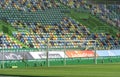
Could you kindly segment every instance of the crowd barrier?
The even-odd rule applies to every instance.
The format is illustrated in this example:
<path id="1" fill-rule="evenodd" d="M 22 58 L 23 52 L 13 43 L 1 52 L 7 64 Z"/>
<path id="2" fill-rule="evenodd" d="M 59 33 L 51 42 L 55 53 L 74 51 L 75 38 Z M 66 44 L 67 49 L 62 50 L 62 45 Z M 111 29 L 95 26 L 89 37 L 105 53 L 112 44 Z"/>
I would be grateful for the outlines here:
<path id="1" fill-rule="evenodd" d="M 82 64 L 95 64 L 95 57 L 97 58 L 97 62 L 98 64 L 103 63 L 111 63 L 120 62 L 120 50 L 95 50 L 97 51 L 89 50 L 70 50 L 62 51 L 64 50 L 60 51 L 47 51 L 49 52 L 43 51 L 39 51 L 39 50 L 35 52 L 34 51 L 26 52 L 0 52 L 0 62 L 1 68 L 3 68 L 3 64 L 4 64 L 4 68 L 12 68 L 13 66 L 22 67 L 30 67 L 43 66 L 47 66 L 49 61 L 49 66 L 61 65 L 65 65 Z M 95 54 L 96 51 L 96 56 Z M 48 63 L 47 61 L 48 59 Z"/>

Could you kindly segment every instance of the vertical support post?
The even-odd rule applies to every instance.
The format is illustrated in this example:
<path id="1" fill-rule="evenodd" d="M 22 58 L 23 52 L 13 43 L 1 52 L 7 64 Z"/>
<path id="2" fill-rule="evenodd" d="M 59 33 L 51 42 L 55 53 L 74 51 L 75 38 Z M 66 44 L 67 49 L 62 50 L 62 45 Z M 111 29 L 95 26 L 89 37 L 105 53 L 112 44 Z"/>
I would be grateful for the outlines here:
<path id="1" fill-rule="evenodd" d="M 2 48 L 2 56 L 3 54 L 2 59 L 2 67 L 4 70 L 4 45 Z M 2 43 L 4 44 L 4 38 Z"/>
<path id="2" fill-rule="evenodd" d="M 64 67 L 66 64 L 66 58 L 65 54 L 66 50 L 66 41 L 64 41 Z"/>
<path id="3" fill-rule="evenodd" d="M 49 67 L 49 40 L 47 40 L 47 47 L 46 58 L 47 67 Z"/>
<path id="4" fill-rule="evenodd" d="M 94 48 L 95 52 L 94 57 L 95 55 L 95 64 L 97 64 L 97 58 L 96 47 L 96 41 L 95 39 L 95 44 Z"/>
<path id="5" fill-rule="evenodd" d="M 4 48 L 2 52 L 3 56 L 2 59 L 3 57 L 2 63 L 2 67 L 4 70 Z"/>

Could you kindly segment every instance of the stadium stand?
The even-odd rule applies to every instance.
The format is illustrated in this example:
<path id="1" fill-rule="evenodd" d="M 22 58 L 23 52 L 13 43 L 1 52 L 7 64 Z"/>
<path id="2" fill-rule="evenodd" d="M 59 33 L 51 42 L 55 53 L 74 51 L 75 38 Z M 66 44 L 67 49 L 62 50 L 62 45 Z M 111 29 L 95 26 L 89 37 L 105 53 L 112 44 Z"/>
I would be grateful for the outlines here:
<path id="1" fill-rule="evenodd" d="M 31 29 L 33 33 L 23 33 L 25 32 L 17 33 L 13 33 L 14 38 L 15 37 L 19 40 L 24 43 L 31 48 L 45 48 L 46 44 L 45 41 L 48 40 L 82 40 L 82 39 L 86 40 L 90 40 L 90 39 L 94 40 L 98 40 L 98 47 L 101 47 L 101 49 L 106 49 L 110 47 L 113 48 L 118 48 L 116 47 L 120 45 L 119 42 L 119 40 L 118 40 L 109 34 L 102 33 L 98 34 L 91 34 L 87 28 L 81 24 L 77 24 L 75 21 L 70 18 L 66 18 L 66 17 L 58 24 L 56 24 L 52 26 L 52 25 L 41 26 L 36 24 L 33 29 L 32 27 Z M 51 41 L 51 46 L 55 46 L 57 47 L 61 45 L 62 46 L 63 44 L 58 43 L 56 44 L 52 42 Z M 75 45 L 76 44 L 71 44 L 73 46 L 69 46 L 70 44 L 68 44 L 68 48 L 69 47 L 74 47 Z M 33 28 L 33 25 L 32 26 Z"/>
<path id="2" fill-rule="evenodd" d="M 15 49 L 22 48 L 22 45 L 18 44 L 15 40 L 7 35 L 6 35 L 2 33 L 0 33 L 0 49 L 4 48 L 5 49 Z"/>
<path id="3" fill-rule="evenodd" d="M 30 1 L 26 0 L 17 0 L 19 1 L 12 0 L 10 1 L 2 0 L 1 5 L 0 3 L 1 7 L 1 11 L 0 9 L 1 17 L 1 18 L 5 18 L 9 21 L 12 22 L 16 21 L 17 23 L 17 21 L 30 22 L 42 22 L 42 24 L 52 24 L 57 22 L 60 21 L 61 17 L 62 19 L 63 13 L 60 12 L 60 9 L 63 10 L 61 9 L 63 8 L 58 6 L 60 5 L 53 0 L 48 1 L 44 0 L 46 1 L 42 0 L 44 1 L 35 0 L 37 1 L 28 0 Z M 42 7 L 43 9 L 39 8 L 38 6 Z M 53 8 L 51 8 L 47 7 L 49 6 Z M 32 9 L 35 8 L 37 9 Z M 59 8 L 59 9 L 55 9 L 58 8 Z M 44 9 L 44 11 L 42 10 Z"/>
<path id="4" fill-rule="evenodd" d="M 97 4 L 99 5 L 94 5 L 93 8 L 92 13 L 93 11 L 94 16 L 95 15 L 104 21 L 106 21 L 108 23 L 113 25 L 114 26 L 120 27 L 120 18 L 119 13 L 120 13 L 119 9 L 119 5 L 114 4 L 110 4 L 106 6 L 105 4 Z M 114 9 L 115 9 L 115 10 L 114 11 Z"/>
<path id="5" fill-rule="evenodd" d="M 60 2 L 64 4 L 65 5 L 66 5 L 71 8 L 76 8 L 85 10 L 86 9 L 92 12 L 91 13 L 91 14 L 96 16 L 106 22 L 114 26 L 120 27 L 120 14 L 119 16 L 120 10 L 119 12 L 120 7 L 118 3 L 117 5 L 117 1 L 112 4 L 111 5 L 112 1 L 111 1 L 109 5 L 109 3 L 105 3 L 105 1 L 100 2 L 102 3 L 97 3 L 97 0 L 96 2 L 91 0 L 92 1 L 88 0 L 90 1 L 82 0 L 60 0 Z"/>
<path id="6" fill-rule="evenodd" d="M 119 44 L 119 40 L 109 34 L 101 33 L 97 34 L 91 33 L 90 32 L 86 26 L 78 23 L 76 21 L 69 17 L 66 17 L 64 13 L 60 12 L 63 11 L 64 9 L 58 2 L 57 4 L 54 0 L 46 1 L 42 0 L 44 1 L 34 0 L 36 1 L 28 0 L 17 0 L 19 1 L 11 0 L 12 1 L 6 0 L 2 0 L 0 5 L 1 7 L 0 13 L 1 19 L 5 18 L 7 21 L 7 22 L 11 23 L 12 27 L 16 29 L 17 31 L 12 33 L 12 34 L 14 37 L 15 38 L 24 44 L 31 48 L 44 48 L 46 47 L 46 43 L 45 40 L 85 40 L 90 40 L 88 39 L 96 40 L 97 38 L 97 46 L 101 49 L 115 48 L 119 48 L 120 42 Z M 88 3 L 82 0 L 76 1 L 78 0 L 71 0 L 67 1 L 63 0 L 59 0 L 66 5 L 67 5 L 72 8 L 77 8 L 82 7 L 80 8 L 88 9 L 87 4 Z M 104 15 L 104 14 L 100 9 L 105 8 L 104 5 L 100 5 L 101 7 L 99 9 L 94 6 L 92 7 L 94 12 L 97 9 Z M 57 45 L 62 45 L 64 44 L 56 43 L 52 43 L 51 41 L 51 45 L 58 47 Z M 74 47 L 75 45 L 73 42 L 72 44 L 68 44 L 68 47 Z M 97 13 L 99 12 L 95 12 L 93 13 Z M 103 9 L 104 12 L 105 9 Z M 19 47 L 17 48 L 22 48 L 20 47 Z M 78 4 L 75 3 L 77 2 Z M 119 39 L 119 34 L 118 37 Z M 69 46 L 70 45 L 72 46 Z"/>
<path id="7" fill-rule="evenodd" d="M 53 0 L 48 1 L 46 0 L 40 0 L 42 1 L 36 0 L 16 0 L 18 1 L 14 0 L 1 0 L 1 8 L 4 9 L 9 9 L 14 8 L 18 10 L 19 11 L 29 12 L 27 11 L 32 12 L 34 12 L 38 10 L 39 9 L 43 10 L 53 7 L 58 7 L 59 5 Z"/>
<path id="8" fill-rule="evenodd" d="M 5 54 L 8 58 L 6 62 L 5 63 L 6 67 L 16 66 L 20 67 L 25 66 L 42 66 L 46 65 L 46 62 L 41 60 L 36 59 L 36 54 L 35 57 L 35 61 L 27 61 L 26 56 L 30 56 L 28 58 L 32 60 L 34 55 L 31 53 L 42 51 L 44 48 L 46 52 L 48 46 L 54 49 L 66 48 L 67 50 L 73 49 L 86 50 L 83 54 L 87 55 L 86 59 L 77 58 L 73 59 L 72 56 L 70 59 L 66 60 L 69 64 L 75 64 L 79 63 L 84 64 L 89 63 L 93 64 L 93 58 L 91 59 L 87 57 L 89 57 L 88 53 L 87 48 L 82 49 L 82 46 L 90 45 L 92 46 L 96 46 L 96 49 L 100 55 L 110 56 L 110 59 L 111 59 L 112 52 L 118 55 L 115 50 L 120 50 L 120 33 L 117 29 L 113 30 L 111 29 L 114 27 L 110 27 L 110 32 L 100 32 L 96 32 L 93 28 L 98 29 L 96 28 L 100 29 L 101 25 L 103 25 L 102 28 L 107 25 L 103 23 L 99 23 L 104 21 L 116 27 L 120 26 L 120 18 L 119 11 L 113 10 L 117 8 L 120 9 L 118 5 L 110 4 L 106 7 L 104 4 L 100 4 L 94 3 L 90 0 L 38 0 L 0 0 L 0 57 L 3 53 L 2 52 L 3 50 L 8 51 L 14 56 L 9 55 L 6 52 Z M 79 13 L 74 13 L 76 14 L 81 13 L 79 14 L 85 13 L 81 19 L 78 15 L 75 15 L 76 19 L 78 16 L 78 20 L 74 19 L 74 15 L 72 15 L 71 10 Z M 96 45 L 92 41 L 81 43 L 81 41 L 72 41 L 75 40 L 96 40 Z M 45 59 L 46 53 L 44 52 L 40 52 L 40 53 L 41 54 L 37 53 L 40 57 L 41 59 Z M 53 64 L 59 64 L 59 63 L 63 64 L 64 62 L 60 60 L 59 59 L 60 62 L 54 60 Z M 98 60 L 101 64 L 101 60 L 103 63 L 103 58 L 100 57 Z M 109 59 L 105 57 L 105 62 L 110 62 L 110 61 Z M 57 56 L 61 57 L 62 56 L 58 54 L 64 54 L 60 52 L 59 51 Z M 2 64 L 1 62 L 4 58 L 0 58 L 0 64 Z M 101 50 L 112 50 L 104 52 Z M 115 56 L 118 60 L 120 60 L 118 56 Z M 85 17 L 84 16 L 85 14 L 89 14 Z M 48 43 L 49 40 L 54 40 L 52 41 Z M 75 52 L 75 56 L 77 54 L 76 50 Z M 63 42 L 63 40 L 66 41 L 67 39 L 67 42 Z M 100 21 L 96 19 L 101 19 Z M 28 51 L 26 52 L 22 53 L 24 52 L 22 51 Z M 23 56 L 22 61 L 21 60 L 21 56 L 22 58 Z M 56 41 L 56 40 L 60 40 L 61 41 Z M 93 56 L 94 58 L 94 54 L 93 52 Z M 15 61 L 12 60 L 14 59 Z"/>

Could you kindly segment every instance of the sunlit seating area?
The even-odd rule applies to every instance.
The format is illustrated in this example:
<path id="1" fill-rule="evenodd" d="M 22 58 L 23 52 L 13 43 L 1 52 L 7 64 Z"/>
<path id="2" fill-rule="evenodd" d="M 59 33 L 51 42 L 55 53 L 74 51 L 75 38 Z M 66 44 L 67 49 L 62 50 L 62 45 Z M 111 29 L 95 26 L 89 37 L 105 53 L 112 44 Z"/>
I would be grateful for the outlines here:
<path id="1" fill-rule="evenodd" d="M 0 7 L 0 19 L 6 21 L 6 22 L 11 24 L 11 27 L 17 30 L 12 32 L 12 36 L 6 35 L 8 34 L 2 33 L 0 35 L 0 48 L 4 47 L 5 48 L 23 48 L 23 46 L 19 43 L 21 43 L 27 47 L 30 48 L 47 48 L 48 40 L 50 45 L 50 47 L 58 48 L 63 47 L 64 47 L 64 45 L 69 48 L 78 48 L 82 46 L 83 45 L 89 44 L 93 44 L 94 45 L 95 43 L 89 41 L 88 43 L 84 43 L 82 44 L 78 41 L 75 42 L 71 41 L 65 42 L 67 43 L 60 41 L 54 41 L 56 40 L 97 40 L 96 45 L 97 49 L 120 49 L 120 35 L 119 33 L 114 36 L 108 33 L 91 33 L 89 29 L 86 25 L 84 25 L 70 17 L 66 15 L 66 14 L 62 11 L 66 9 L 57 2 L 58 1 L 52 0 L 7 0 L 1 0 Z M 115 7 L 115 8 L 119 8 L 119 6 L 117 5 L 111 5 L 105 9 L 105 7 L 103 4 L 99 5 L 94 5 L 90 8 L 91 7 L 87 6 L 87 2 L 83 0 L 60 0 L 61 3 L 70 7 L 71 8 L 78 8 L 91 9 L 91 14 L 97 16 L 103 20 L 108 21 L 114 25 L 119 25 L 119 13 L 118 13 L 113 10 L 112 11 L 108 9 Z M 53 40 L 53 41 L 49 41 L 49 40 Z M 112 18 L 110 17 L 115 16 Z"/>
<path id="2" fill-rule="evenodd" d="M 60 48 L 58 47 L 66 45 L 64 43 L 64 42 L 57 41 L 57 43 L 55 40 L 97 40 L 96 47 L 97 45 L 98 49 L 114 49 L 118 48 L 119 50 L 120 46 L 119 48 L 120 43 L 119 39 L 118 40 L 116 37 L 109 35 L 111 34 L 99 33 L 100 34 L 90 33 L 89 31 L 86 27 L 86 26 L 81 25 L 83 24 L 76 23 L 76 21 L 70 18 L 64 17 L 66 18 L 64 18 L 60 21 L 61 22 L 53 25 L 44 25 L 44 26 L 39 23 L 30 23 L 29 23 L 28 27 L 29 26 L 31 30 L 31 33 L 27 33 L 23 32 L 19 33 L 17 32 L 13 33 L 13 35 L 16 39 L 20 40 L 20 41 L 28 46 L 28 47 L 33 48 L 46 48 L 47 46 L 47 41 L 50 40 L 54 40 L 52 41 L 50 42 L 50 46 L 52 46 L 56 48 Z M 68 48 L 73 48 L 77 47 L 81 45 L 79 41 L 75 42 L 70 41 L 66 44 Z M 95 44 L 90 42 L 89 42 L 89 44 Z M 119 35 L 118 33 L 118 39 L 119 37 Z M 31 25 L 29 24 L 33 24 Z M 33 25 L 34 24 L 34 27 Z"/>
<path id="3" fill-rule="evenodd" d="M 91 12 L 92 14 L 97 16 L 97 17 L 110 24 L 118 27 L 119 29 L 120 27 L 120 9 L 119 11 L 120 7 L 118 4 L 107 4 L 109 5 L 101 4 L 93 4 L 93 6 Z"/>
<path id="4" fill-rule="evenodd" d="M 19 32 L 20 33 L 16 32 L 13 32 L 13 36 L 17 39 L 19 40 L 28 46 L 32 48 L 45 48 L 46 43 L 47 45 L 47 40 L 76 40 L 85 39 L 83 38 L 89 36 L 86 34 L 89 34 L 89 32 L 86 27 L 81 24 L 76 23 L 75 21 L 70 18 L 66 18 L 66 16 L 60 23 L 52 25 L 44 25 L 44 26 L 39 23 L 29 23 L 29 25 L 28 25 L 31 33 Z M 51 42 L 51 45 L 55 45 L 55 44 Z"/>
<path id="5" fill-rule="evenodd" d="M 81 10 L 85 10 L 86 9 L 92 12 L 90 13 L 93 15 L 95 15 L 104 21 L 112 25 L 116 26 L 120 28 L 120 9 L 119 11 L 120 7 L 119 2 L 110 2 L 110 4 L 108 4 L 105 2 L 104 1 L 100 3 L 99 4 L 91 0 L 92 1 L 88 0 L 89 1 L 85 0 L 60 0 L 60 2 L 67 6 L 71 8 L 77 8 Z M 111 4 L 112 3 L 114 4 Z"/>
<path id="6" fill-rule="evenodd" d="M 54 1 L 56 0 L 1 0 L 0 7 L 3 9 L 12 9 L 10 8 L 17 9 L 19 11 L 30 12 L 34 12 L 38 10 L 38 9 L 43 10 L 48 9 L 52 7 L 57 7 L 60 5 Z"/>
<path id="7" fill-rule="evenodd" d="M 1 32 L 0 35 L 0 49 L 17 49 L 22 48 L 22 45 L 18 43 L 16 42 L 18 41 L 16 41 L 12 38 L 10 36 L 6 35 Z"/>
<path id="8" fill-rule="evenodd" d="M 60 2 L 64 4 L 65 5 L 66 5 L 71 8 L 82 8 L 80 7 L 84 8 L 88 8 L 87 3 L 87 1 L 85 0 L 60 0 Z"/>
<path id="9" fill-rule="evenodd" d="M 44 0 L 43 1 L 41 0 L 42 1 L 36 0 L 35 1 L 34 3 L 32 0 L 17 0 L 19 1 L 13 0 L 2 0 L 1 4 L 0 5 L 0 14 L 1 12 L 0 17 L 0 19 L 2 19 L 6 20 L 11 23 L 16 22 L 22 22 L 20 21 L 27 23 L 38 22 L 42 22 L 43 26 L 45 24 L 53 24 L 58 22 L 62 19 L 64 15 L 61 11 L 65 9 L 63 7 L 59 7 L 59 5 L 57 8 L 58 3 L 57 3 L 53 0 L 48 0 L 50 1 Z M 36 6 L 34 7 L 38 6 L 36 5 L 38 2 L 42 3 L 41 7 L 42 5 L 45 6 L 46 4 L 46 8 L 48 3 L 50 6 L 51 4 L 51 8 L 47 8 L 49 9 L 45 8 L 46 10 L 37 9 L 37 10 L 33 12 L 31 8 L 32 7 Z M 25 8 L 25 12 L 24 10 L 20 11 L 19 11 L 17 7 L 21 7 Z M 26 6 L 28 5 L 26 4 L 30 4 L 28 3 L 32 4 L 30 8 Z M 14 4 L 17 6 L 12 6 L 12 4 Z M 22 4 L 22 5 L 20 4 L 21 2 Z M 5 4 L 7 5 L 4 5 Z M 29 10 L 31 11 L 28 11 Z"/>

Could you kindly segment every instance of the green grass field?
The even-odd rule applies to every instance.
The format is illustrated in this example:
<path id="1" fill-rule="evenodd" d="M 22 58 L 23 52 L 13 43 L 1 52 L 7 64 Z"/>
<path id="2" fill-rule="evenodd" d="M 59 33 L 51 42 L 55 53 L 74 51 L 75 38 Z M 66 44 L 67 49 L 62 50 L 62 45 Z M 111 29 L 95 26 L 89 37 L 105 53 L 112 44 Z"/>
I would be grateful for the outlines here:
<path id="1" fill-rule="evenodd" d="M 99 64 L 97 65 L 77 65 L 67 66 L 51 67 L 43 67 L 31 68 L 27 68 L 11 69 L 0 69 L 0 74 L 3 75 L 16 75 L 31 77 L 29 76 L 38 77 L 120 77 L 120 64 Z"/>

